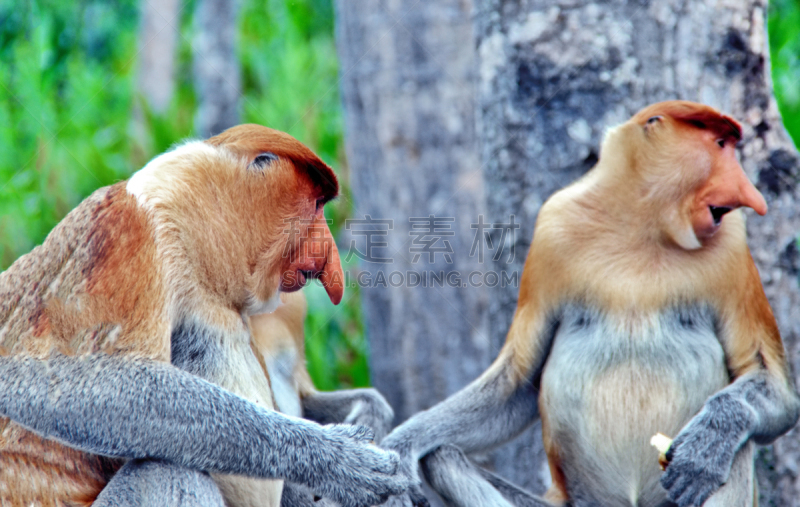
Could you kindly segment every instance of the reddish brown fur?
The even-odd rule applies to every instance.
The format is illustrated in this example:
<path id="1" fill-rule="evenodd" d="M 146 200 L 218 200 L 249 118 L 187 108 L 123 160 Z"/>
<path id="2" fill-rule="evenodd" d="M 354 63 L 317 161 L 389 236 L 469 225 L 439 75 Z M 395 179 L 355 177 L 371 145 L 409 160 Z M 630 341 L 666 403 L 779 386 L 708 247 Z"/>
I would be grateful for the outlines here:
<path id="1" fill-rule="evenodd" d="M 551 504 L 559 506 L 564 504 L 569 499 L 566 478 L 562 468 L 561 459 L 559 453 L 559 449 L 551 437 L 547 417 L 547 412 L 540 403 L 540 413 L 543 437 L 543 447 L 548 457 L 548 463 L 552 484 L 546 493 L 544 497 Z"/>
<path id="2" fill-rule="evenodd" d="M 42 245 L 21 258 L 0 276 L 0 333 L 3 349 L 13 354 L 26 354 L 46 359 L 52 349 L 69 354 L 94 352 L 121 353 L 165 361 L 169 360 L 168 330 L 163 319 L 163 282 L 159 279 L 151 228 L 132 196 L 125 194 L 124 183 L 97 191 L 64 219 L 53 231 Z M 0 496 L 28 505 L 38 498 L 71 498 L 76 505 L 90 503 L 119 465 L 118 461 L 90 455 L 42 438 L 0 417 L 0 486 Z M 114 290 L 124 285 L 128 290 Z"/>
<path id="3" fill-rule="evenodd" d="M 306 174 L 320 191 L 325 201 L 332 199 L 338 195 L 338 181 L 332 169 L 322 161 L 307 147 L 288 134 L 272 129 L 250 124 L 245 124 L 231 128 L 220 134 L 205 141 L 213 146 L 225 145 L 230 150 L 249 159 L 253 159 L 261 152 L 268 151 L 292 161 L 295 167 Z M 265 146 L 270 147 L 267 151 Z"/>
<path id="4" fill-rule="evenodd" d="M 720 137 L 727 138 L 737 141 L 741 139 L 741 126 L 735 119 L 723 114 L 709 106 L 686 101 L 672 101 L 653 104 L 642 109 L 633 116 L 630 121 L 644 126 L 648 120 L 654 116 L 665 116 L 688 124 L 697 129 L 708 130 Z"/>
<path id="5" fill-rule="evenodd" d="M 283 257 L 286 241 L 284 217 L 306 217 L 330 235 L 317 201 L 335 197 L 338 188 L 333 171 L 304 146 L 284 133 L 252 125 L 233 128 L 207 142 L 218 149 L 205 154 L 199 142 L 178 158 L 155 159 L 158 166 L 144 181 L 147 206 L 126 191 L 126 182 L 97 190 L 54 228 L 42 245 L 19 259 L 0 276 L 0 353 L 46 358 L 54 351 L 66 354 L 107 353 L 170 362 L 170 321 L 191 314 L 224 331 L 242 326 L 242 313 L 248 305 L 270 299 L 288 270 L 298 268 L 332 272 L 340 269 L 335 245 L 324 250 L 322 259 L 306 259 L 302 234 L 292 242 L 294 265 Z M 35 435 L 0 417 L 0 503 L 15 505 L 85 505 L 92 502 L 121 462 L 84 453 Z M 267 150 L 281 157 L 262 172 L 247 170 L 247 161 Z"/>

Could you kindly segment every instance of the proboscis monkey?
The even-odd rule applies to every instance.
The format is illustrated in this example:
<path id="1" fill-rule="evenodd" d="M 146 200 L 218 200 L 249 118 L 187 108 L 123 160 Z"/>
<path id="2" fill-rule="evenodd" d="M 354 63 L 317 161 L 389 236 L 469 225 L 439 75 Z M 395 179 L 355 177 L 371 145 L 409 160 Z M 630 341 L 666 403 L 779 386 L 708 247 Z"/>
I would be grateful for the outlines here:
<path id="1" fill-rule="evenodd" d="M 598 164 L 578 181 L 553 195 L 541 208 L 521 279 L 518 306 L 504 347 L 493 365 L 476 381 L 443 402 L 412 417 L 384 439 L 383 445 L 400 453 L 408 469 L 421 457 L 427 479 L 451 505 L 507 506 L 511 505 L 628 506 L 748 506 L 754 504 L 753 444 L 770 443 L 797 422 L 800 405 L 789 371 L 779 332 L 746 243 L 745 220 L 740 207 L 749 207 L 762 215 L 768 210 L 764 199 L 747 178 L 736 158 L 735 145 L 741 135 L 739 123 L 709 107 L 680 100 L 651 105 L 606 134 Z M 472 465 L 460 453 L 483 450 L 511 439 L 537 419 L 541 418 L 544 443 L 554 484 L 544 499 L 537 498 Z M 657 431 L 676 437 L 667 455 L 669 463 L 663 476 L 649 440 Z M 425 501 L 414 487 L 411 496 L 418 505 Z"/>
<path id="2" fill-rule="evenodd" d="M 322 392 L 316 390 L 306 368 L 304 323 L 307 307 L 305 297 L 301 291 L 290 293 L 281 293 L 282 304 L 273 313 L 256 315 L 251 318 L 251 330 L 255 349 L 262 360 L 268 373 L 276 409 L 283 413 L 298 417 L 304 417 L 322 424 L 341 423 L 365 426 L 373 430 L 375 442 L 379 442 L 390 429 L 394 414 L 389 404 L 376 389 L 357 389 Z M 314 494 L 302 485 L 285 482 L 282 500 L 284 507 L 324 506 L 329 504 L 316 501 Z"/>
<path id="3" fill-rule="evenodd" d="M 0 503 L 8 505 L 103 505 L 223 505 L 279 505 L 283 478 L 346 506 L 372 505 L 407 488 L 410 478 L 399 470 L 397 456 L 370 444 L 371 430 L 355 426 L 326 426 L 275 412 L 269 382 L 251 338 L 250 316 L 276 309 L 280 293 L 299 289 L 310 278 L 320 278 L 334 304 L 342 298 L 343 282 L 338 252 L 323 215 L 323 205 L 339 191 L 334 174 L 314 153 L 289 135 L 260 126 L 242 124 L 206 141 L 188 142 L 154 159 L 130 179 L 96 191 L 55 227 L 44 242 L 0 275 L 0 416 L 0 491 Z"/>

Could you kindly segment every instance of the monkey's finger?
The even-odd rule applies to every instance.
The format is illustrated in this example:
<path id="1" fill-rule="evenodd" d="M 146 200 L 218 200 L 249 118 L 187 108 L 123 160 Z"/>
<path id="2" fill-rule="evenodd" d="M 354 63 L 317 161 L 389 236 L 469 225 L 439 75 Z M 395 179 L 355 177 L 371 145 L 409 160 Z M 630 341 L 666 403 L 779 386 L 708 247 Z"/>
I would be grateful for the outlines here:
<path id="1" fill-rule="evenodd" d="M 395 452 L 382 449 L 370 444 L 369 446 L 365 448 L 362 456 L 366 461 L 366 466 L 370 472 L 390 476 L 399 476 L 403 475 L 401 472 L 400 459 L 399 455 Z"/>
<path id="2" fill-rule="evenodd" d="M 670 465 L 662 475 L 660 481 L 663 488 L 669 491 L 673 489 L 675 483 L 681 476 L 679 469 L 679 463 L 675 463 L 675 461 L 671 460 Z"/>
<path id="3" fill-rule="evenodd" d="M 683 474 L 675 473 L 669 485 L 665 484 L 664 477 L 662 477 L 662 486 L 667 490 L 669 498 L 673 501 L 677 502 L 680 497 L 687 491 L 691 483 L 690 478 Z"/>
<path id="4" fill-rule="evenodd" d="M 687 505 L 702 506 L 717 488 L 712 484 L 706 483 L 697 488 L 692 500 L 693 503 Z"/>

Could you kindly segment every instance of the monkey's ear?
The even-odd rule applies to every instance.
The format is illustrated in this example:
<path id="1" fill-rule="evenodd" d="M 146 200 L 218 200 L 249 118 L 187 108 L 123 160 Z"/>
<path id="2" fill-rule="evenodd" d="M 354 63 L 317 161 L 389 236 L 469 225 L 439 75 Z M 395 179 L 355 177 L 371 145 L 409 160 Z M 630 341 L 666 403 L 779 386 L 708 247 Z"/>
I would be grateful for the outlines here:
<path id="1" fill-rule="evenodd" d="M 249 168 L 255 170 L 262 170 L 269 166 L 272 162 L 278 160 L 278 156 L 271 152 L 263 152 L 256 156 L 253 161 L 249 164 Z"/>

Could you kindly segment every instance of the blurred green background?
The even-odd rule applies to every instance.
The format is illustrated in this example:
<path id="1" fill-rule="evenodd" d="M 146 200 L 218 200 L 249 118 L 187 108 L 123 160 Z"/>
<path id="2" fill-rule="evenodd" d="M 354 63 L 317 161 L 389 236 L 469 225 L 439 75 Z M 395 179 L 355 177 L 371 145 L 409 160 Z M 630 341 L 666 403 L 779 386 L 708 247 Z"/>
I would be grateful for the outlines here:
<path id="1" fill-rule="evenodd" d="M 19 256 L 33 248 L 65 214 L 95 189 L 126 178 L 152 157 L 192 134 L 197 103 L 191 70 L 193 1 L 182 4 L 174 96 L 167 111 L 158 115 L 142 105 L 135 86 L 138 45 L 139 0 L 33 0 L 26 2 L 0 0 L 0 269 L 5 269 Z M 332 0 L 243 0 L 238 25 L 239 57 L 242 68 L 242 120 L 287 131 L 314 150 L 340 174 L 344 196 L 325 209 L 336 233 L 350 212 L 334 36 Z M 343 307 L 334 311 L 321 287 L 314 285 L 307 289 L 310 311 L 306 325 L 308 368 L 320 390 L 369 385 L 364 333 L 357 294 L 349 293 Z M 785 123 L 796 143 L 800 140 L 800 2 L 796 0 L 772 0 L 769 15 L 769 33 L 775 89 Z M 139 131 L 133 136 L 132 125 L 138 121 Z M 138 104 L 141 120 L 133 118 Z"/>

